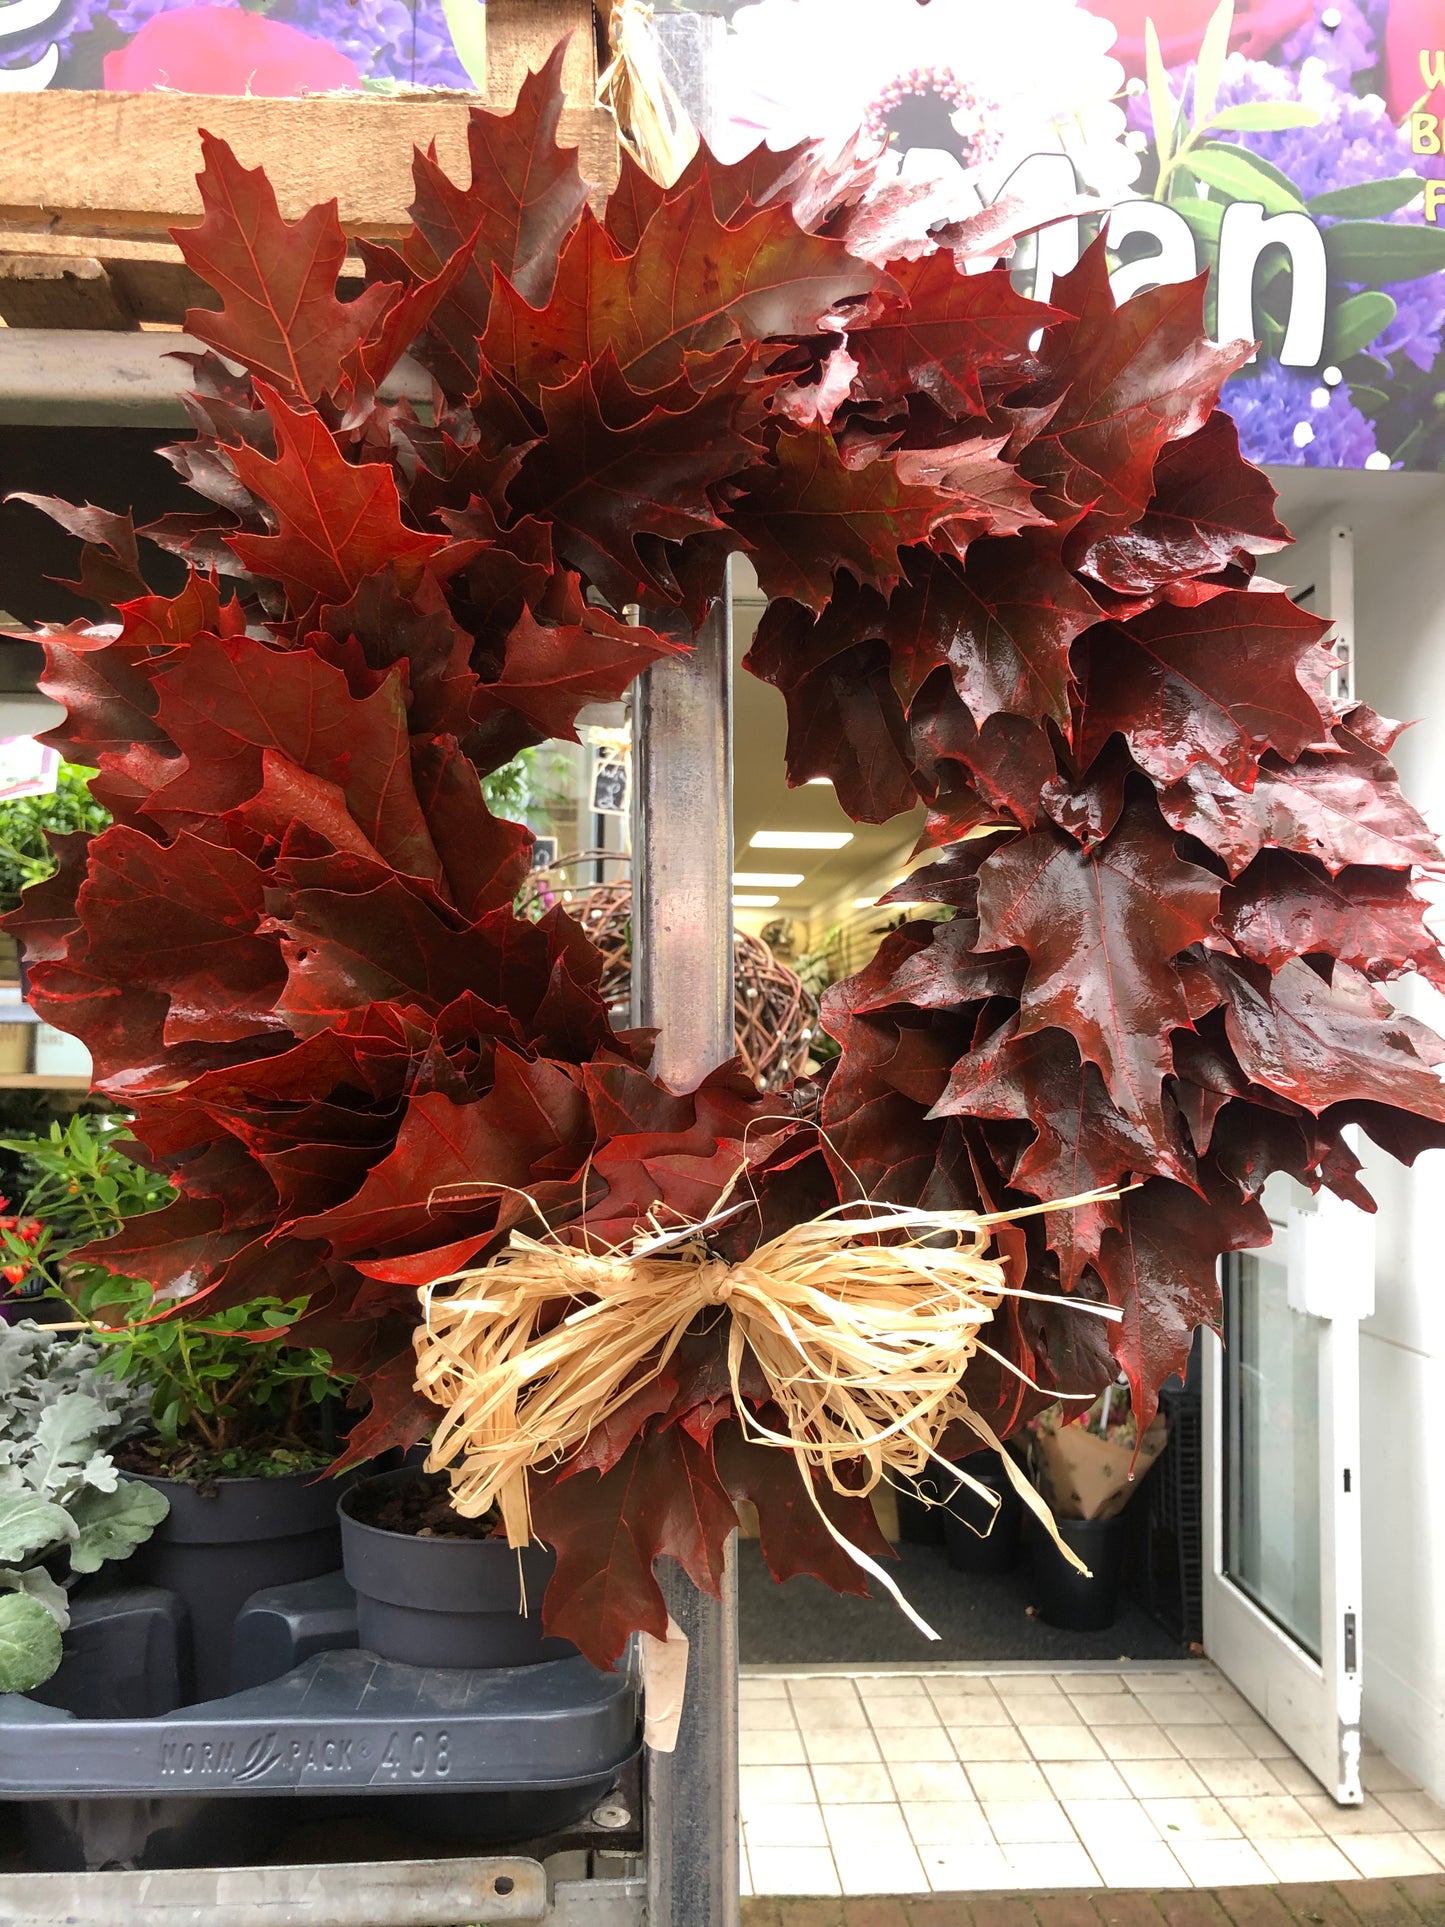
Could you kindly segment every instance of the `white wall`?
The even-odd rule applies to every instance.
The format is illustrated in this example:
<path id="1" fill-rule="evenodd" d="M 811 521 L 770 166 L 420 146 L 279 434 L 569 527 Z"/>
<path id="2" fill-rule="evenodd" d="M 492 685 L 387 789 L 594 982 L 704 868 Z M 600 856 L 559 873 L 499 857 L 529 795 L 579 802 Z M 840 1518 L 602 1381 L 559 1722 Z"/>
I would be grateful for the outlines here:
<path id="1" fill-rule="evenodd" d="M 1372 1740 L 1438 1798 L 1445 1799 L 1445 1152 L 1432 1152 L 1408 1172 L 1377 1153 L 1367 1161 L 1367 1180 L 1379 1203 L 1376 1312 L 1362 1329 L 1362 1478 L 1365 1579 L 1363 1642 L 1365 1728 Z M 1394 752 L 1407 792 L 1440 832 L 1445 826 L 1445 478 L 1363 474 L 1331 478 L 1340 498 L 1307 523 L 1296 512 L 1301 564 L 1323 560 L 1323 531 L 1334 520 L 1355 526 L 1357 692 L 1386 715 L 1419 719 Z M 1401 988 L 1401 1005 L 1445 1032 L 1445 998 L 1413 978 Z M 1292 581 L 1309 574 L 1282 557 L 1272 571 Z"/>

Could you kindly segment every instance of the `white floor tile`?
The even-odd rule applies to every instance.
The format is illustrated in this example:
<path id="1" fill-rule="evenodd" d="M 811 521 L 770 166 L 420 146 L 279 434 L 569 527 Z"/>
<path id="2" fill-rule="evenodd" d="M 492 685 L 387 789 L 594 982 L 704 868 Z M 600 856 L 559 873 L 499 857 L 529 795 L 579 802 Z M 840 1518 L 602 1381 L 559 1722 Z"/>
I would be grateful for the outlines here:
<path id="1" fill-rule="evenodd" d="M 1106 1759 L 1045 1763 L 1043 1772 L 1056 1798 L 1083 1799 L 1118 1799 L 1131 1797 L 1130 1790 L 1121 1776 L 1121 1770 Z"/>
<path id="2" fill-rule="evenodd" d="M 744 1837 L 750 1851 L 757 1848 L 810 1847 L 828 1847 L 829 1841 L 822 1811 L 817 1804 L 779 1803 L 773 1806 L 750 1809 L 744 1821 Z"/>
<path id="3" fill-rule="evenodd" d="M 1325 1793 L 1317 1793 L 1298 1796 L 1299 1803 L 1323 1831 L 1333 1836 L 1402 1831 L 1400 1823 L 1377 1798 L 1367 1795 L 1362 1805 L 1357 1807 L 1340 1806 Z"/>
<path id="4" fill-rule="evenodd" d="M 1056 1696 L 1062 1692 L 1059 1675 L 1044 1670 L 1036 1672 L 1002 1672 L 994 1676 L 994 1689 L 1003 1696 L 1036 1697 Z"/>
<path id="5" fill-rule="evenodd" d="M 1133 1800 L 1066 1800 L 1061 1804 L 1079 1836 L 1094 1854 L 1102 1848 L 1132 1848 L 1136 1844 L 1160 1842 L 1160 1832 L 1140 1803 Z"/>
<path id="6" fill-rule="evenodd" d="M 1106 1887 L 1149 1889 L 1192 1886 L 1193 1882 L 1170 1850 L 1156 1838 L 1121 1845 L 1115 1842 L 1093 1841 L 1090 1847 L 1091 1856 Z"/>
<path id="7" fill-rule="evenodd" d="M 1286 1743 L 1265 1724 L 1257 1720 L 1231 1722 L 1230 1729 L 1242 1738 L 1254 1756 L 1267 1759 L 1293 1757 Z"/>
<path id="8" fill-rule="evenodd" d="M 834 1858 L 843 1892 L 852 1895 L 913 1895 L 928 1891 L 928 1879 L 916 1849 L 910 1845 L 907 1849 L 876 1852 L 865 1849 L 835 1849 Z"/>
<path id="9" fill-rule="evenodd" d="M 812 1776 L 819 1800 L 826 1805 L 842 1804 L 846 1805 L 895 1803 L 897 1796 L 887 1768 L 880 1763 L 875 1765 L 819 1765 L 814 1768 Z"/>
<path id="10" fill-rule="evenodd" d="M 1119 1674 L 1062 1673 L 1058 1677 L 1058 1685 L 1067 1696 L 1076 1701 L 1081 1696 L 1095 1695 L 1124 1696 L 1128 1690 L 1124 1677 Z"/>
<path id="11" fill-rule="evenodd" d="M 1040 1843 L 1005 1847 L 1005 1856 L 1016 1884 L 1032 1891 L 1090 1887 L 1098 1886 L 1101 1877 L 1089 1854 L 1081 1845 L 1062 1843 Z"/>
<path id="12" fill-rule="evenodd" d="M 865 1729 L 858 1731 L 848 1728 L 841 1727 L 830 1729 L 814 1729 L 801 1736 L 800 1744 L 806 1748 L 806 1757 L 811 1764 L 861 1764 L 879 1761 L 882 1757 L 873 1735 Z"/>
<path id="13" fill-rule="evenodd" d="M 739 1715 L 741 1731 L 795 1730 L 796 1724 L 792 1703 L 785 1697 L 755 1699 L 741 1698 Z"/>
<path id="14" fill-rule="evenodd" d="M 805 1895 L 839 1895 L 842 1891 L 832 1854 L 827 1848 L 786 1847 L 753 1849 L 749 1854 L 754 1892 L 758 1894 Z"/>
<path id="15" fill-rule="evenodd" d="M 982 1801 L 984 1813 L 995 1839 L 1005 1847 L 1024 1844 L 1069 1842 L 1077 1838 L 1062 1804 L 1052 1799 L 1029 1800 Z"/>
<path id="16" fill-rule="evenodd" d="M 1099 1759 L 1103 1757 L 1099 1743 L 1084 1725 L 1038 1725 L 1021 1723 L 1019 1729 L 1033 1756 L 1039 1761 Z"/>
<path id="17" fill-rule="evenodd" d="M 1445 1831 L 1445 1812 L 1428 1794 L 1413 1790 L 1386 1790 L 1378 1795 L 1380 1802 L 1401 1824 L 1407 1830 L 1415 1833 Z"/>
<path id="18" fill-rule="evenodd" d="M 859 1694 L 867 1704 L 880 1699 L 919 1702 L 927 1701 L 930 1697 L 925 1681 L 915 1676 L 899 1675 L 862 1676 L 857 1682 Z"/>
<path id="19" fill-rule="evenodd" d="M 973 1797 L 971 1786 L 962 1767 L 955 1762 L 894 1763 L 889 1770 L 900 1800 L 907 1802 L 932 1802 L 971 1801 Z"/>
<path id="20" fill-rule="evenodd" d="M 1445 1867 L 1445 1831 L 1415 1834 L 1415 1839 Z"/>
<path id="21" fill-rule="evenodd" d="M 1208 1797 L 1210 1790 L 1188 1762 L 1178 1758 L 1173 1759 L 1121 1761 L 1118 1769 L 1129 1790 L 1138 1798 Z"/>
<path id="22" fill-rule="evenodd" d="M 1222 1725 L 1212 1726 L 1193 1725 L 1175 1732 L 1176 1749 L 1182 1757 L 1192 1760 L 1227 1758 L 1246 1759 L 1257 1757 L 1255 1751 L 1244 1736 L 1233 1728 Z"/>
<path id="23" fill-rule="evenodd" d="M 901 1806 L 893 1803 L 844 1808 L 829 1807 L 824 1809 L 824 1821 L 834 1852 L 847 1848 L 905 1846 L 912 1848 L 912 1841 Z"/>
<path id="24" fill-rule="evenodd" d="M 1382 1755 L 1375 1754 L 1362 1759 L 1361 1776 L 1366 1790 L 1379 1794 L 1389 1791 L 1415 1791 L 1415 1784 L 1404 1771 Z"/>
<path id="25" fill-rule="evenodd" d="M 1299 1882 L 1332 1882 L 1356 1877 L 1356 1869 L 1336 1844 L 1320 1834 L 1313 1837 L 1282 1839 L 1260 1838 L 1251 1842 L 1269 1866 L 1276 1880 L 1284 1883 Z"/>
<path id="26" fill-rule="evenodd" d="M 1004 1728 L 1013 1726 L 1013 1716 L 1005 1705 L 995 1697 L 972 1696 L 961 1704 L 942 1700 L 936 1702 L 946 1724 L 977 1728 L 989 1727 Z"/>
<path id="27" fill-rule="evenodd" d="M 1186 1726 L 1226 1724 L 1222 1714 L 1216 1710 L 1208 1696 L 1194 1692 L 1138 1692 L 1135 1697 L 1151 1719 L 1170 1729 Z"/>
<path id="28" fill-rule="evenodd" d="M 1295 1794 L 1318 1786 L 1302 1768 L 1307 1785 L 1285 1787 L 1277 1769 L 1282 1764 L 1248 1759 L 1244 1760 L 1200 1760 L 1193 1763 L 1192 1769 L 1210 1795 L 1239 1797 L 1275 1795 L 1287 1791 Z"/>
<path id="29" fill-rule="evenodd" d="M 1246 1838 L 1320 1838 L 1323 1831 L 1313 1817 L 1292 1796 L 1280 1794 L 1272 1796 L 1222 1797 L 1219 1803 Z"/>
<path id="30" fill-rule="evenodd" d="M 1319 1794 L 1322 1790 L 1320 1783 L 1301 1762 L 1294 1758 L 1276 1759 L 1257 1763 L 1273 1774 L 1283 1790 L 1296 1797 L 1306 1794 Z"/>
<path id="31" fill-rule="evenodd" d="M 995 1697 L 993 1677 L 986 1675 L 955 1673 L 942 1673 L 929 1677 L 925 1682 L 931 1697 L 936 1701 L 952 1699 L 958 1697 Z"/>
<path id="32" fill-rule="evenodd" d="M 979 1762 L 1003 1762 L 1028 1763 L 1031 1757 L 1021 1734 L 1012 1725 L 995 1727 L 965 1728 L 950 1725 L 947 1730 L 958 1759 L 968 1764 Z"/>
<path id="33" fill-rule="evenodd" d="M 788 1695 L 788 1681 L 781 1676 L 752 1674 L 745 1672 L 740 1675 L 739 1686 L 742 1701 L 772 1699 L 786 1699 Z"/>
<path id="34" fill-rule="evenodd" d="M 1239 1837 L 1241 1829 L 1229 1816 L 1220 1802 L 1212 1798 L 1148 1798 L 1140 1802 L 1162 1838 L 1177 1850 L 1181 1842 Z"/>
<path id="35" fill-rule="evenodd" d="M 1336 1843 L 1366 1878 L 1379 1879 L 1399 1878 L 1415 1874 L 1436 1872 L 1438 1865 L 1433 1854 L 1412 1835 L 1405 1832 L 1386 1834 L 1362 1834 L 1336 1837 Z"/>
<path id="36" fill-rule="evenodd" d="M 930 1888 L 935 1892 L 990 1891 L 1014 1885 L 1012 1871 L 1002 1849 L 994 1845 L 930 1847 L 921 1850 L 921 1859 Z"/>
<path id="37" fill-rule="evenodd" d="M 894 1730 L 942 1730 L 943 1722 L 940 1712 L 930 1699 L 916 1701 L 894 1700 L 876 1700 L 865 1703 L 870 1725 L 877 1731 Z"/>
<path id="38" fill-rule="evenodd" d="M 983 1801 L 1039 1800 L 1050 1798 L 1050 1790 L 1040 1769 L 1032 1763 L 1012 1762 L 969 1763 L 967 1770 L 975 1795 Z"/>
<path id="39" fill-rule="evenodd" d="M 803 1733 L 827 1730 L 847 1730 L 870 1733 L 871 1727 L 867 1715 L 860 1703 L 839 1700 L 797 1704 L 795 1711 L 796 1724 Z"/>
<path id="40" fill-rule="evenodd" d="M 953 1762 L 956 1758 L 953 1746 L 946 1731 L 941 1727 L 934 1729 L 923 1727 L 912 1729 L 889 1727 L 875 1730 L 878 1746 L 884 1760 L 890 1764 L 903 1764 L 925 1762 Z"/>
<path id="41" fill-rule="evenodd" d="M 779 1765 L 759 1764 L 740 1766 L 740 1795 L 744 1808 L 765 1803 L 788 1802 L 810 1803 L 815 1797 L 811 1775 L 806 1765 L 785 1764 Z"/>
<path id="42" fill-rule="evenodd" d="M 805 1763 L 808 1758 L 801 1735 L 791 1726 L 787 1729 L 741 1729 L 739 1735 L 739 1760 L 743 1766 L 757 1766 Z"/>
<path id="43" fill-rule="evenodd" d="M 905 1802 L 903 1806 L 905 1820 L 916 1845 L 922 1850 L 929 1847 L 953 1847 L 996 1844 L 980 1803 L 973 1801 Z"/>
<path id="44" fill-rule="evenodd" d="M 1155 1724 L 1142 1723 L 1130 1726 L 1098 1725 L 1091 1728 L 1106 1757 L 1116 1761 L 1147 1759 L 1173 1759 L 1179 1757 L 1178 1751 L 1169 1736 Z M 1216 1732 L 1224 1729 L 1190 1729 L 1192 1734 L 1202 1731 Z"/>
<path id="45" fill-rule="evenodd" d="M 1181 1865 L 1197 1886 L 1208 1887 L 1269 1883 L 1273 1878 L 1270 1868 L 1253 1844 L 1241 1839 L 1196 1839 L 1180 1841 L 1171 1838 L 1171 1847 Z"/>
<path id="46" fill-rule="evenodd" d="M 1106 1725 L 1114 1727 L 1154 1725 L 1153 1716 L 1138 1699 L 1126 1693 L 1115 1696 L 1079 1696 L 1070 1701 L 1078 1715 L 1091 1727 Z"/>

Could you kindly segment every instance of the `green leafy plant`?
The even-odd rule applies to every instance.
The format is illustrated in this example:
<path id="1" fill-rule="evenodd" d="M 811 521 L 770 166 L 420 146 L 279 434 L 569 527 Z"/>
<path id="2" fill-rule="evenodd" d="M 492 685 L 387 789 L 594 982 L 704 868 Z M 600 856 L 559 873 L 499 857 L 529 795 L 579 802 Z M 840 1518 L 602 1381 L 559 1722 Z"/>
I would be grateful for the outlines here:
<path id="1" fill-rule="evenodd" d="M 18 1218 L 0 1218 L 0 1272 L 13 1286 L 34 1275 L 94 1331 L 105 1375 L 135 1389 L 149 1434 L 128 1449 L 139 1468 L 183 1477 L 274 1476 L 325 1466 L 336 1450 L 318 1410 L 341 1388 L 325 1353 L 284 1342 L 306 1304 L 262 1296 L 229 1312 L 177 1323 L 146 1281 L 121 1276 L 74 1255 L 83 1245 L 112 1236 L 126 1221 L 171 1202 L 175 1188 L 129 1155 L 134 1146 L 122 1117 L 80 1114 L 42 1136 L 0 1140 L 0 1147 L 20 1156 L 30 1180 Z"/>
<path id="2" fill-rule="evenodd" d="M 61 1636 L 69 1623 L 69 1597 L 54 1568 L 66 1565 L 72 1575 L 92 1574 L 108 1561 L 125 1558 L 148 1538 L 170 1509 L 165 1496 L 143 1483 L 122 1480 L 110 1450 L 144 1424 L 145 1402 L 137 1388 L 107 1373 L 101 1344 L 28 1324 L 0 1327 L 0 1692 L 27 1692 L 51 1676 L 61 1662 Z"/>
<path id="3" fill-rule="evenodd" d="M 0 912 L 17 908 L 23 889 L 50 876 L 57 866 L 46 833 L 101 833 L 111 822 L 111 813 L 92 797 L 88 782 L 97 772 L 80 764 L 62 763 L 55 792 L 0 803 Z"/>
<path id="4" fill-rule="evenodd" d="M 334 1372 L 327 1352 L 285 1342 L 307 1304 L 263 1297 L 229 1311 L 182 1319 L 164 1317 L 165 1306 L 156 1307 L 151 1285 L 102 1273 L 84 1291 L 80 1305 L 104 1350 L 103 1369 L 146 1396 L 147 1431 L 127 1448 L 128 1463 L 161 1475 L 202 1480 L 222 1476 L 277 1477 L 300 1471 L 321 1471 L 338 1450 L 325 1421 L 325 1411 L 347 1382 Z"/>
<path id="5" fill-rule="evenodd" d="M 133 1147 L 124 1120 L 114 1115 L 82 1113 L 62 1124 L 55 1120 L 46 1134 L 0 1140 L 0 1148 L 20 1158 L 25 1185 L 18 1218 L 0 1217 L 0 1274 L 14 1289 L 35 1278 L 52 1291 L 72 1292 L 92 1278 L 113 1283 L 110 1271 L 71 1260 L 70 1254 L 90 1241 L 111 1236 L 126 1219 L 168 1203 L 176 1195 L 169 1180 L 148 1170 L 127 1153 Z"/>

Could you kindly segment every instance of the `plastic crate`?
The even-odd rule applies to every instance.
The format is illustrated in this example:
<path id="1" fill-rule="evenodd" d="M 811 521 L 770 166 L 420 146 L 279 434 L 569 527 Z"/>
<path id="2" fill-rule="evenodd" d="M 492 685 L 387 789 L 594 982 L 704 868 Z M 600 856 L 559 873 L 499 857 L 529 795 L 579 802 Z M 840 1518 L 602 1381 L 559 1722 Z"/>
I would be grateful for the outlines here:
<path id="1" fill-rule="evenodd" d="M 1145 1514 L 1136 1554 L 1135 1589 L 1144 1606 L 1184 1645 L 1200 1642 L 1203 1633 L 1202 1398 L 1198 1388 L 1165 1388 L 1159 1398 L 1169 1429 L 1169 1442 L 1153 1469 L 1143 1497 Z"/>

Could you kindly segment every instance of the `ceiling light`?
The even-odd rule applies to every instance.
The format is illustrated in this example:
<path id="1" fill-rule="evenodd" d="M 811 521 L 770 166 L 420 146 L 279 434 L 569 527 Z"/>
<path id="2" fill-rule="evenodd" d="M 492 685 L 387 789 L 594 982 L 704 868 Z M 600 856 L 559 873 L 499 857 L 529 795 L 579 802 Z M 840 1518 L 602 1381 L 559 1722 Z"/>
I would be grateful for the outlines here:
<path id="1" fill-rule="evenodd" d="M 779 897 L 775 894 L 752 894 L 734 894 L 732 898 L 733 908 L 758 909 L 775 907 L 779 902 Z"/>
<path id="2" fill-rule="evenodd" d="M 833 779 L 824 776 L 815 777 L 806 780 L 805 786 L 832 786 Z"/>
<path id="3" fill-rule="evenodd" d="M 768 888 L 791 889 L 804 883 L 804 873 L 788 872 L 748 872 L 734 872 L 732 879 L 734 886 L 746 888 Z"/>
<path id="4" fill-rule="evenodd" d="M 853 909 L 869 909 L 877 907 L 877 897 L 863 896 L 853 899 Z"/>
<path id="5" fill-rule="evenodd" d="M 818 850 L 837 851 L 853 840 L 853 832 L 815 831 L 781 831 L 763 830 L 755 833 L 750 839 L 750 847 L 761 849 L 794 850 Z"/>

